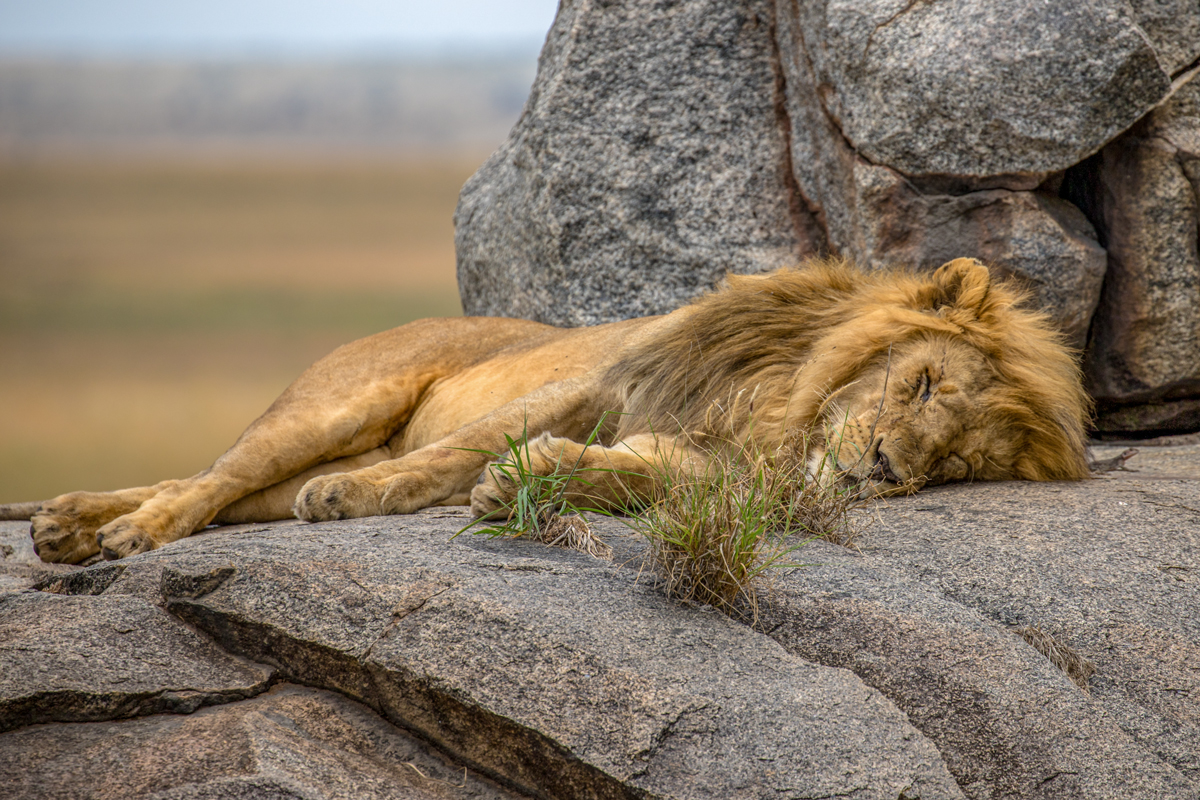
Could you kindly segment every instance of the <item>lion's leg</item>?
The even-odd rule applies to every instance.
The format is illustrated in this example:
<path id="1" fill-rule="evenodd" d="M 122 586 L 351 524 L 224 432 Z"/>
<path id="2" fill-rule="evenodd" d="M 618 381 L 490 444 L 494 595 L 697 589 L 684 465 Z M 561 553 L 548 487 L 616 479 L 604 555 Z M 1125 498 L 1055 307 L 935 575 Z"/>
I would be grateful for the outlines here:
<path id="1" fill-rule="evenodd" d="M 544 433 L 586 439 L 607 411 L 614 410 L 615 398 L 601 388 L 596 375 L 590 374 L 550 384 L 510 403 L 434 443 L 393 460 L 350 473 L 313 478 L 300 490 L 294 510 L 297 517 L 311 521 L 351 518 L 383 514 L 404 514 L 457 500 L 466 500 L 485 466 L 506 450 L 506 436 L 532 438 Z"/>
<path id="2" fill-rule="evenodd" d="M 292 509 L 299 491 L 308 480 L 320 476 L 353 471 L 375 465 L 392 457 L 391 448 L 384 446 L 360 455 L 340 459 L 314 467 L 279 483 L 253 493 L 234 502 L 217 513 L 212 522 L 219 525 L 252 523 L 295 518 Z"/>
<path id="3" fill-rule="evenodd" d="M 339 349 L 307 370 L 210 468 L 191 478 L 163 483 L 159 491 L 136 508 L 101 526 L 95 533 L 105 558 L 117 558 L 150 550 L 186 536 L 210 523 L 219 511 L 256 492 L 281 483 L 309 469 L 341 459 L 363 455 L 384 446 L 409 417 L 428 385 L 439 376 L 427 357 L 419 363 L 393 354 L 414 351 L 405 341 L 380 343 L 377 336 Z M 279 507 L 278 494 L 266 495 L 264 506 Z"/>
<path id="4" fill-rule="evenodd" d="M 653 499 L 657 488 L 680 475 L 702 473 L 708 458 L 707 452 L 684 437 L 671 437 L 639 433 L 611 447 L 600 445 L 585 446 L 575 441 L 545 435 L 529 443 L 526 470 L 536 476 L 570 476 L 563 492 L 563 498 L 577 507 L 613 511 L 631 510 Z M 472 512 L 478 516 L 504 516 L 520 488 L 514 463 L 502 463 L 488 468 L 471 495 Z"/>

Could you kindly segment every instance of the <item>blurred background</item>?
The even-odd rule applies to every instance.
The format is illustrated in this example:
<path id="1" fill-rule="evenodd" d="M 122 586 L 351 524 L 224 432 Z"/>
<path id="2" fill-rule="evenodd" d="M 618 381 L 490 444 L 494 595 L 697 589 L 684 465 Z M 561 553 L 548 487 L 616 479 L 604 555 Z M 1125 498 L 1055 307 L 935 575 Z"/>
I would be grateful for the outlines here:
<path id="1" fill-rule="evenodd" d="M 459 189 L 515 123 L 535 74 L 537 54 L 556 11 L 556 0 L 442 0 L 438 3 L 311 0 L 0 0 L 0 502 L 44 499 L 66 491 L 113 489 L 193 474 L 211 463 L 307 365 L 341 343 L 424 316 L 460 314 L 455 282 L 452 215 Z"/>

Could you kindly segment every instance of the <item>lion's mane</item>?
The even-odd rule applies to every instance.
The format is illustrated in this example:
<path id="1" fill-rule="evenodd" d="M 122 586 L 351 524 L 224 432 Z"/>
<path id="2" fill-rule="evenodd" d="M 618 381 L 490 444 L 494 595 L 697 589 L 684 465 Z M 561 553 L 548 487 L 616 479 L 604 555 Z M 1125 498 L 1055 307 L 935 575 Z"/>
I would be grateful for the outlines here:
<path id="1" fill-rule="evenodd" d="M 864 271 L 843 260 L 822 260 L 760 276 L 729 276 L 724 286 L 693 301 L 682 323 L 640 344 L 610 370 L 605 378 L 622 393 L 625 412 L 618 437 L 649 431 L 703 431 L 711 427 L 712 409 L 741 405 L 735 426 L 757 438 L 779 437 L 787 427 L 815 427 L 833 396 L 871 371 L 886 369 L 891 349 L 917 337 L 949 334 L 978 349 L 1004 389 L 989 392 L 987 413 L 1007 440 L 1029 454 L 1015 477 L 1038 480 L 1086 478 L 1085 425 L 1091 411 L 1075 357 L 1044 314 L 1025 307 L 1026 296 L 1010 283 L 967 279 L 958 271 L 941 277 L 909 271 Z"/>

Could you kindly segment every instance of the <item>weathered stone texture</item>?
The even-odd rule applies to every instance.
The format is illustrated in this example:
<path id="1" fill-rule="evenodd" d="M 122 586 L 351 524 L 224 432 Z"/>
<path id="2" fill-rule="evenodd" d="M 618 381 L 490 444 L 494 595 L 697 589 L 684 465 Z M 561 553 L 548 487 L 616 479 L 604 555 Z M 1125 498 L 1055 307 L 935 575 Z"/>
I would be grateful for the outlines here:
<path id="1" fill-rule="evenodd" d="M 940 749 L 968 797 L 1018 797 L 1161 796 L 1167 789 L 1189 797 L 1200 778 L 1200 671 L 1193 660 L 1200 654 L 1200 624 L 1185 610 L 1200 600 L 1194 569 L 1200 565 L 1200 518 L 1191 509 L 1199 475 L 1194 447 L 1140 453 L 1128 466 L 1146 471 L 1121 473 L 1090 484 L 995 484 L 977 487 L 945 487 L 887 505 L 859 558 L 835 550 L 807 559 L 821 565 L 789 575 L 764 619 L 776 639 L 803 658 L 848 667 L 891 698 Z M 1027 624 L 1047 631 L 1097 667 L 1086 692 L 1063 690 L 1070 681 L 1015 634 Z M 1098 747 L 1114 747 L 1097 768 Z M 988 741 L 987 757 L 969 741 Z M 1137 740 L 1136 748 L 1123 753 L 1122 741 Z M 930 683 L 915 676 L 939 675 Z M 1171 460 L 1182 455 L 1184 470 Z"/>
<path id="2" fill-rule="evenodd" d="M 1197 248 L 1200 222 L 1200 81 L 1191 81 L 1175 93 L 1172 98 L 1103 150 L 1100 162 L 1100 205 L 1109 253 L 1109 269 L 1087 361 L 1090 388 L 1103 406 L 1168 401 L 1200 393 L 1200 253 Z"/>
<path id="3" fill-rule="evenodd" d="M 264 526 L 240 533 L 199 535 L 122 563 L 122 573 L 98 583 L 84 570 L 55 582 L 60 592 L 86 591 L 84 596 L 9 595 L 49 602 L 89 602 L 98 607 L 59 633 L 39 627 L 10 637 L 13 648 L 73 651 L 108 634 L 87 634 L 78 626 L 133 603 L 163 602 L 170 612 L 230 651 L 271 666 L 285 679 L 336 691 L 366 704 L 465 763 L 541 797 L 777 797 L 784 791 L 823 796 L 954 798 L 962 796 L 935 749 L 890 702 L 845 670 L 828 669 L 789 655 L 777 643 L 721 616 L 680 607 L 661 596 L 637 571 L 531 543 L 447 538 L 465 521 L 460 513 L 436 512 L 411 518 L 382 518 L 315 526 Z M 0 763 L 10 748 L 29 749 L 25 729 L 0 737 Z M 233 704 L 228 720 L 260 713 L 254 704 Z M 168 658 L 154 657 L 162 679 L 169 679 L 173 666 Z M 23 665 L 25 683 L 45 682 L 40 674 Z M 116 658 L 111 670 L 120 670 L 136 653 Z M 236 738 L 257 722 L 231 725 Z M 259 762 L 282 759 L 271 746 Z M 70 740 L 78 730 L 57 727 Z"/>
<path id="4" fill-rule="evenodd" d="M 522 116 L 507 141 L 465 185 L 455 217 L 460 291 L 466 313 L 525 317 L 561 325 L 581 325 L 670 311 L 726 274 L 756 272 L 791 264 L 820 246 L 816 229 L 790 187 L 785 120 L 772 52 L 773 11 L 769 0 L 706 0 L 654 5 L 630 2 L 601 3 L 564 1 L 542 52 L 537 79 Z"/>
<path id="5" fill-rule="evenodd" d="M 1200 55 L 1200 4 L 1193 0 L 1129 0 L 1135 20 L 1155 48 L 1160 62 L 1165 70 L 1174 77 L 1194 66 Z"/>
<path id="6" fill-rule="evenodd" d="M 0 782 L 38 765 L 41 797 L 116 797 L 138 790 L 160 797 L 501 797 L 482 774 L 515 789 L 547 797 L 748 797 L 809 796 L 1021 798 L 1189 798 L 1200 793 L 1200 444 L 1144 447 L 1124 471 L 1079 484 L 980 484 L 943 487 L 879 504 L 857 552 L 813 542 L 798 554 L 807 567 L 779 576 L 765 598 L 758 631 L 663 598 L 640 564 L 646 544 L 614 520 L 596 523 L 617 552 L 613 563 L 528 542 L 450 535 L 467 521 L 462 511 L 318 524 L 287 523 L 208 531 L 148 554 L 48 578 L 45 591 L 0 595 L 0 703 L 42 698 L 0 738 Z M 1083 690 L 1016 632 L 1036 625 L 1097 668 Z M 223 705 L 190 714 L 104 722 L 128 715 L 197 708 L 159 702 L 189 689 Z M 249 699 L 268 679 L 297 684 Z M 104 779 L 92 785 L 81 779 L 99 764 Z"/>
<path id="7" fill-rule="evenodd" d="M 909 176 L 946 175 L 993 179 L 997 176 L 1043 174 L 1067 168 L 1092 153 L 1154 106 L 1169 88 L 1170 79 L 1124 4 L 1107 0 L 1036 4 L 1018 0 L 974 0 L 952 3 L 928 3 L 897 0 L 829 0 L 803 3 L 780 0 L 780 15 L 794 18 L 801 34 L 800 53 L 814 72 L 818 103 L 856 151 L 872 163 L 883 164 Z"/>
<path id="8" fill-rule="evenodd" d="M 1016 276 L 1078 347 L 1082 347 L 1100 293 L 1106 259 L 1090 223 L 1078 209 L 1037 187 L 1048 174 L 1101 145 L 1112 132 L 1106 126 L 1125 127 L 1165 92 L 1169 80 L 1155 64 L 1145 61 L 1146 47 L 1141 38 L 1131 52 L 1105 51 L 1113 61 L 1093 74 L 1078 74 L 1074 102 L 1103 86 L 1126 92 L 1124 107 L 1141 109 L 1128 118 L 1115 106 L 1064 153 L 1055 155 L 1034 145 L 1054 137 L 1039 125 L 1065 123 L 1048 97 L 1035 103 L 1021 92 L 1037 92 L 1045 76 L 1035 41 L 1061 28 L 1063 38 L 1092 36 L 1077 11 L 1056 19 L 1025 20 L 1018 36 L 990 34 L 997 48 L 1028 47 L 1019 58 L 987 48 L 968 49 L 969 38 L 952 25 L 997 26 L 1003 9 L 984 5 L 912 6 L 879 32 L 873 26 L 904 10 L 900 4 L 796 4 L 779 0 L 779 45 L 786 82 L 794 167 L 798 188 L 827 234 L 829 245 L 864 265 L 876 267 L 903 265 L 931 268 L 966 253 L 988 262 L 999 276 Z M 846 115 L 887 125 L 909 113 L 941 120 L 938 127 L 916 119 L 890 133 L 870 127 L 848 128 Z M 1138 64 L 1136 82 L 1102 82 L 1103 74 L 1132 70 Z M 860 61 L 868 56 L 885 60 L 875 67 Z M 1098 107 L 1088 104 L 1079 113 L 1094 116 Z M 879 36 L 890 42 L 886 50 L 876 51 Z M 972 81 L 991 90 L 965 91 Z M 907 78 L 892 85 L 895 72 Z M 904 25 L 916 26 L 899 37 Z M 878 86 L 866 78 L 880 75 Z"/>
<path id="9" fill-rule="evenodd" d="M 0 731 L 42 722 L 102 720 L 164 712 L 189 712 L 204 706 L 252 696 L 266 690 L 272 671 L 230 655 L 147 601 L 136 597 L 102 598 L 87 596 L 67 597 L 40 592 L 0 595 Z"/>
<path id="10" fill-rule="evenodd" d="M 159 800 L 411 800 L 458 800 L 520 797 L 448 762 L 423 742 L 385 722 L 370 709 L 332 693 L 284 684 L 258 697 L 185 715 L 157 715 L 129 721 L 30 727 L 0 738 L 0 787 L 6 800 L 127 800 L 132 797 Z"/>
<path id="11" fill-rule="evenodd" d="M 1106 253 L 1095 239 L 1095 230 L 1080 210 L 1067 201 L 1041 191 L 982 190 L 959 195 L 917 191 L 895 171 L 859 160 L 853 171 L 858 226 L 843 250 L 859 263 L 876 267 L 918 266 L 932 269 L 967 252 L 988 264 L 996 277 L 1012 278 L 1033 295 L 1036 305 L 1047 310 L 1073 346 L 1084 347 L 1091 318 L 1099 299 L 1106 266 Z"/>

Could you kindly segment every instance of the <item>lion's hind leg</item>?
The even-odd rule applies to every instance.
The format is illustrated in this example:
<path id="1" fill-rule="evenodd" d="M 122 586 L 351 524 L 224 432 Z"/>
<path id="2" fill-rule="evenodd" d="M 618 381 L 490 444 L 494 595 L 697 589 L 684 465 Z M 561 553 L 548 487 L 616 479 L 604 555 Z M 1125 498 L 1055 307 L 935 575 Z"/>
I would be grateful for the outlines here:
<path id="1" fill-rule="evenodd" d="M 548 483 L 564 501 L 578 508 L 618 512 L 632 510 L 653 500 L 657 489 L 682 472 L 702 470 L 708 454 L 684 437 L 669 437 L 640 433 L 610 447 L 597 444 L 586 446 L 568 439 L 543 435 L 520 447 L 515 456 L 488 467 L 470 496 L 472 512 L 479 517 L 506 517 L 524 481 L 549 476 L 563 478 L 562 483 L 552 481 Z"/>

